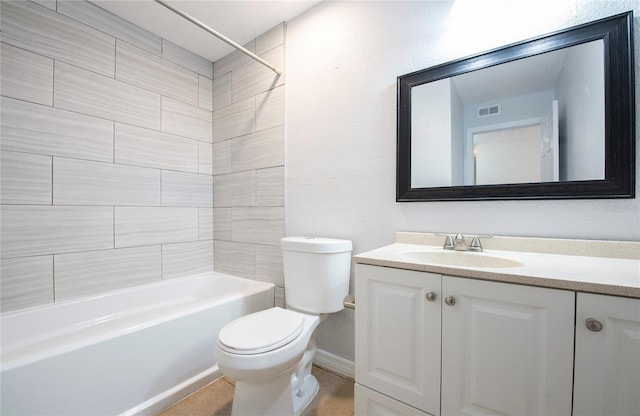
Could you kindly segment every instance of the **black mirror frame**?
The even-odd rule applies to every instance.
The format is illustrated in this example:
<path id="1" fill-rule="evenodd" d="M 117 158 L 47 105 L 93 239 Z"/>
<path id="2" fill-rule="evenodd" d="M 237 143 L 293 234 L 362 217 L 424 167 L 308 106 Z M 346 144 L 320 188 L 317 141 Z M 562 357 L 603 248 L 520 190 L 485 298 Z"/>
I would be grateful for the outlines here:
<path id="1" fill-rule="evenodd" d="M 578 199 L 635 198 L 635 91 L 633 45 L 633 12 L 624 13 L 496 49 L 401 76 L 397 80 L 397 117 L 396 202 L 420 201 L 489 200 L 538 199 Z M 605 83 L 605 179 L 599 180 L 532 183 L 421 188 L 411 188 L 411 88 L 429 82 L 592 41 L 600 39 L 604 41 Z"/>

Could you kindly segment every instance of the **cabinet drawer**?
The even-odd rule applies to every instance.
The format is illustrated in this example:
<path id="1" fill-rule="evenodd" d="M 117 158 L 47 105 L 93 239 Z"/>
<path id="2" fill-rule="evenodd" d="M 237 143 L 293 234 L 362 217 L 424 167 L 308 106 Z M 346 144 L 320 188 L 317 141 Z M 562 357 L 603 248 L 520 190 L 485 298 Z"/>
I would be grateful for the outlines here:
<path id="1" fill-rule="evenodd" d="M 421 411 L 361 385 L 355 383 L 355 399 L 354 397 L 355 416 L 410 416 L 414 415 L 421 416 L 430 416 L 429 414 Z"/>

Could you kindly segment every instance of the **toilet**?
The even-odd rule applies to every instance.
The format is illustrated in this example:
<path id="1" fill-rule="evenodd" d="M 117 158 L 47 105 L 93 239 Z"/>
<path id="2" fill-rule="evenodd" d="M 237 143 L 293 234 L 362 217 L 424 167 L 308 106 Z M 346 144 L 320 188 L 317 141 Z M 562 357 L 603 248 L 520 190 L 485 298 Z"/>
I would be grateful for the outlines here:
<path id="1" fill-rule="evenodd" d="M 215 353 L 218 366 L 228 377 L 235 381 L 235 390 L 232 408 L 232 416 L 261 415 L 300 415 L 319 390 L 318 382 L 310 372 L 315 351 L 315 330 L 328 314 L 342 310 L 344 299 L 348 292 L 352 245 L 352 241 L 326 238 L 300 237 L 286 237 L 281 239 L 284 272 L 286 309 L 275 307 L 247 315 L 229 323 L 220 331 Z"/>

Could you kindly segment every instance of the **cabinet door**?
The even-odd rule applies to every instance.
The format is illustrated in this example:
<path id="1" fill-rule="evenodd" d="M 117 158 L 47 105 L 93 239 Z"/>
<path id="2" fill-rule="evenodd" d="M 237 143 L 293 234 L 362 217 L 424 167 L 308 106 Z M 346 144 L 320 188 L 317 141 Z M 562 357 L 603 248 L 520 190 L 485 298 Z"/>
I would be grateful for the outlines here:
<path id="1" fill-rule="evenodd" d="M 428 416 L 428 414 L 377 392 L 361 385 L 355 383 L 354 390 L 355 395 L 354 400 L 354 416 L 411 416 L 415 415 L 420 416 Z"/>
<path id="2" fill-rule="evenodd" d="M 356 382 L 437 416 L 440 408 L 441 305 L 440 300 L 441 276 L 427 273 L 356 264 L 355 272 L 356 284 L 355 292 L 357 301 L 355 330 Z M 431 293 L 437 298 L 432 301 L 426 299 L 427 293 Z"/>
<path id="3" fill-rule="evenodd" d="M 443 282 L 442 415 L 567 415 L 571 413 L 575 296 L 574 292 L 443 276 Z M 450 300 L 447 296 L 452 296 L 455 303 Z"/>
<path id="4" fill-rule="evenodd" d="M 574 399 L 574 415 L 640 415 L 640 300 L 601 295 L 579 293 L 577 299 Z M 598 322 L 587 327 L 587 319 L 594 319 Z M 597 323 L 602 324 L 599 332 Z"/>

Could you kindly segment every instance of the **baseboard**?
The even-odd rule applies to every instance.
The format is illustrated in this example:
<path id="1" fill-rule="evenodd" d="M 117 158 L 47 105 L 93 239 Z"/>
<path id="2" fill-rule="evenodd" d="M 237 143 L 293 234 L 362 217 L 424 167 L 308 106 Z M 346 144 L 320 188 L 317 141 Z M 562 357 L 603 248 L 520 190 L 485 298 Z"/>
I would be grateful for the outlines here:
<path id="1" fill-rule="evenodd" d="M 119 415 L 120 416 L 149 415 L 156 414 L 197 391 L 212 382 L 216 379 L 223 376 L 222 372 L 216 364 L 177 385 L 172 387 L 165 391 L 138 405 Z"/>
<path id="2" fill-rule="evenodd" d="M 354 362 L 320 349 L 317 349 L 315 353 L 313 362 L 316 365 L 327 370 L 350 379 L 355 379 L 355 364 Z"/>

